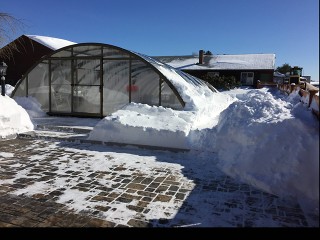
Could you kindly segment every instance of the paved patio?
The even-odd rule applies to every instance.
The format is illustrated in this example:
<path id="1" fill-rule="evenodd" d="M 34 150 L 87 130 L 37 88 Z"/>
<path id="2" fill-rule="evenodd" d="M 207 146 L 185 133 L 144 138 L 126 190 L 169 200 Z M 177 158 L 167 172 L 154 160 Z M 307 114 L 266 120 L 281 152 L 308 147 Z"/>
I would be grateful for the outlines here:
<path id="1" fill-rule="evenodd" d="M 228 177 L 215 166 L 214 157 L 210 164 L 202 159 L 200 154 L 149 150 L 130 147 L 116 147 L 77 142 L 71 142 L 55 140 L 23 139 L 18 138 L 1 142 L 0 147 L 0 227 L 319 227 L 319 213 L 305 213 L 294 199 L 283 199 Z M 130 161 L 125 159 L 130 156 Z"/>

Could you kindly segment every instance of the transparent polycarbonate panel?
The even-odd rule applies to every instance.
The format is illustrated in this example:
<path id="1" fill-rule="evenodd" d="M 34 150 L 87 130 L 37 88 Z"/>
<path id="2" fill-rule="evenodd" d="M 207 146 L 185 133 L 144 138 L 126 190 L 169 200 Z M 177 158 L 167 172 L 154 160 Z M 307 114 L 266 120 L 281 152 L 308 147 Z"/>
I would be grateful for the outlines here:
<path id="1" fill-rule="evenodd" d="M 41 109 L 46 113 L 49 109 L 49 65 L 47 61 L 38 64 L 28 75 L 28 96 L 31 96 L 35 98 L 41 106 Z"/>
<path id="2" fill-rule="evenodd" d="M 131 102 L 141 103 L 151 105 L 159 105 L 159 75 L 148 65 L 146 63 L 139 60 L 133 60 L 131 70 L 131 84 L 132 82 L 131 91 Z"/>
<path id="3" fill-rule="evenodd" d="M 17 82 L 17 89 L 15 91 L 14 95 L 11 97 L 25 97 L 27 93 L 26 90 L 26 86 L 27 76 L 25 77 L 19 81 L 19 86 Z"/>
<path id="4" fill-rule="evenodd" d="M 129 103 L 129 93 L 128 89 L 129 83 L 129 60 L 104 60 L 103 63 L 103 115 L 106 115 L 120 109 L 125 105 Z"/>
<path id="5" fill-rule="evenodd" d="M 70 47 L 69 49 L 60 51 L 57 52 L 50 56 L 53 57 L 71 57 L 72 55 L 72 48 Z"/>
<path id="6" fill-rule="evenodd" d="M 176 110 L 182 110 L 183 108 L 180 102 L 177 97 L 172 90 L 168 85 L 166 82 L 162 81 L 161 84 L 161 106 L 165 107 L 169 107 Z"/>
<path id="7" fill-rule="evenodd" d="M 180 75 L 188 82 L 195 86 L 205 86 L 205 84 L 199 79 L 189 74 L 177 69 L 174 70 Z"/>
<path id="8" fill-rule="evenodd" d="M 103 57 L 106 58 L 129 58 L 129 54 L 121 50 L 111 47 L 103 47 Z"/>
<path id="9" fill-rule="evenodd" d="M 51 84 L 61 85 L 62 84 L 71 84 L 71 60 L 51 60 Z"/>
<path id="10" fill-rule="evenodd" d="M 100 87 L 98 86 L 77 86 L 73 88 L 73 112 L 94 113 L 100 114 L 100 90 L 99 92 Z"/>
<path id="11" fill-rule="evenodd" d="M 71 76 L 71 60 L 51 60 L 51 111 L 62 112 L 71 112 L 71 85 L 72 81 Z"/>
<path id="12" fill-rule="evenodd" d="M 73 47 L 73 56 L 76 57 L 82 57 L 80 56 L 87 57 L 93 57 L 91 56 L 101 57 L 101 52 L 102 54 L 101 47 L 102 46 L 96 45 L 82 45 L 84 46 L 79 46 Z"/>
<path id="13" fill-rule="evenodd" d="M 190 84 L 196 87 L 200 86 L 205 87 L 207 88 L 208 87 L 199 80 L 199 79 L 170 66 L 159 61 L 155 59 L 145 55 L 144 54 L 136 53 L 138 55 L 154 66 L 156 68 L 168 79 L 177 78 L 182 79 L 188 84 Z M 196 88 L 194 89 L 197 91 L 200 89 Z"/>
<path id="14" fill-rule="evenodd" d="M 77 59 L 75 60 L 74 61 L 74 82 L 75 84 L 84 85 L 100 85 L 100 60 L 92 59 L 86 59 L 88 60 L 82 59 Z"/>
<path id="15" fill-rule="evenodd" d="M 51 96 L 51 111 L 54 112 L 71 112 L 71 85 L 52 85 Z"/>

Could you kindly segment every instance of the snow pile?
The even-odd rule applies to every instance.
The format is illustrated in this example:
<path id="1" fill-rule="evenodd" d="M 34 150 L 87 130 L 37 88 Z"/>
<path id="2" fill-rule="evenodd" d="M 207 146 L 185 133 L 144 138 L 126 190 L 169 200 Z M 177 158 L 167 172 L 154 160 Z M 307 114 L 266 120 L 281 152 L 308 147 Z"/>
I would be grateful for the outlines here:
<path id="1" fill-rule="evenodd" d="M 106 142 L 113 142 L 156 146 L 176 148 L 186 148 L 185 138 L 190 129 L 192 120 L 194 119 L 192 112 L 179 112 L 171 109 L 160 107 L 153 107 L 143 104 L 131 103 L 122 109 L 117 111 L 110 116 L 108 116 L 101 120 L 95 127 L 90 134 L 89 139 L 92 140 L 98 140 Z"/>
<path id="2" fill-rule="evenodd" d="M 153 146 L 164 147 L 187 149 L 193 148 L 193 141 L 189 139 L 189 134 L 191 130 L 211 128 L 217 124 L 219 115 L 234 99 L 226 94 L 218 93 L 213 93 L 212 98 L 207 98 L 207 102 L 211 100 L 211 104 L 203 102 L 201 109 L 200 107 L 195 111 L 176 111 L 169 108 L 151 106 L 144 104 L 132 103 L 117 111 L 101 120 L 95 127 L 91 133 L 88 139 L 109 142 L 113 142 Z"/>
<path id="3" fill-rule="evenodd" d="M 15 134 L 29 131 L 33 130 L 33 125 L 31 121 L 27 112 L 12 99 L 8 96 L 4 96 L 0 95 L 0 106 L 1 104 L 0 113 L 0 137 L 2 138 Z"/>
<path id="4" fill-rule="evenodd" d="M 9 96 L 11 96 L 12 91 L 13 93 L 14 87 L 8 84 L 5 84 L 5 94 Z M 2 88 L 0 84 L 0 94 L 2 92 Z"/>
<path id="5" fill-rule="evenodd" d="M 294 102 L 295 96 L 291 97 L 291 101 L 284 101 L 280 98 L 276 99 L 271 93 L 259 90 L 251 90 L 246 95 L 242 95 L 239 100 L 233 103 L 221 114 L 219 123 L 217 127 L 216 143 L 213 147 L 218 153 L 219 165 L 223 171 L 232 176 L 247 182 L 266 191 L 282 196 L 292 196 L 302 199 L 306 198 L 312 201 L 319 202 L 319 123 L 303 104 Z"/>
<path id="6" fill-rule="evenodd" d="M 298 92 L 294 92 L 288 96 L 282 94 L 277 90 L 272 92 L 266 88 L 253 90 L 247 89 L 239 89 L 228 91 L 223 93 L 215 94 L 215 101 L 203 102 L 202 108 L 192 111 L 177 111 L 167 108 L 132 103 L 100 121 L 91 133 L 89 139 L 110 142 L 116 142 L 195 150 L 200 151 L 210 159 L 213 151 L 218 154 L 218 166 L 227 174 L 276 195 L 293 197 L 319 203 L 319 121 L 301 101 Z"/>
<path id="7" fill-rule="evenodd" d="M 42 109 L 41 111 L 41 105 L 37 100 L 37 99 L 31 96 L 27 97 L 16 97 L 14 98 L 17 103 L 25 109 L 31 118 L 48 116 L 47 115 Z"/>

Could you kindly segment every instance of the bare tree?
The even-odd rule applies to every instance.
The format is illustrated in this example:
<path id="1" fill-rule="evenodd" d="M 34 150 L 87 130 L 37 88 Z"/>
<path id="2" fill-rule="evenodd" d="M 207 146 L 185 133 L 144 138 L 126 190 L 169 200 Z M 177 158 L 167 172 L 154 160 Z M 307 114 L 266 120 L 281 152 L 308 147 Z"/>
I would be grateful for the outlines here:
<path id="1" fill-rule="evenodd" d="M 8 57 L 9 59 L 12 54 L 12 51 L 17 50 L 17 48 L 16 44 L 12 42 L 17 33 L 24 27 L 24 25 L 22 21 L 7 13 L 4 13 L 0 12 L 0 57 L 5 58 L 3 57 Z M 7 44 L 8 44 L 8 48 L 2 48 Z"/>

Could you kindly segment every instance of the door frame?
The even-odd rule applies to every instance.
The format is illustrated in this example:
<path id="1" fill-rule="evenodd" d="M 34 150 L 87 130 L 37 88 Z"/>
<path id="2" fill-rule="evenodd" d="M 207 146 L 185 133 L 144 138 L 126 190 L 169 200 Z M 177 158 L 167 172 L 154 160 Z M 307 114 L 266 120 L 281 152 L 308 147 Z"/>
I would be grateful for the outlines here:
<path id="1" fill-rule="evenodd" d="M 254 72 L 241 72 L 241 79 L 240 77 L 242 85 L 254 85 Z M 250 74 L 252 74 L 252 77 L 247 76 Z"/>

